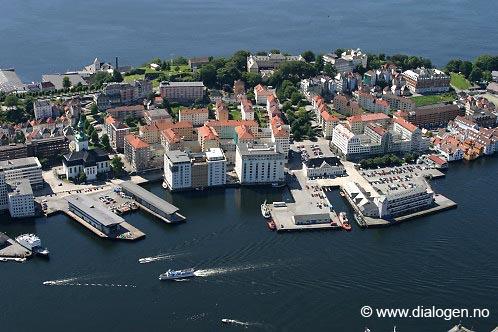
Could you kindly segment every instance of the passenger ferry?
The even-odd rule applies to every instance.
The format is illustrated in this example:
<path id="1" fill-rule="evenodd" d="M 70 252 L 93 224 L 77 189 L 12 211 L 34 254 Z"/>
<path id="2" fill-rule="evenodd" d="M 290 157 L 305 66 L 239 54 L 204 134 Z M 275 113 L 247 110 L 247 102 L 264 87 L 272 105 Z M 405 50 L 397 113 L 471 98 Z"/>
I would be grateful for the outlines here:
<path id="1" fill-rule="evenodd" d="M 173 280 L 190 278 L 195 277 L 195 269 L 193 268 L 188 268 L 190 269 L 177 270 L 173 270 L 169 269 L 168 271 L 164 273 L 159 276 L 159 280 Z"/>
<path id="2" fill-rule="evenodd" d="M 22 246 L 36 254 L 42 256 L 48 257 L 49 253 L 49 251 L 41 246 L 41 241 L 39 237 L 33 234 L 24 234 L 15 238 L 16 242 L 17 242 Z"/>

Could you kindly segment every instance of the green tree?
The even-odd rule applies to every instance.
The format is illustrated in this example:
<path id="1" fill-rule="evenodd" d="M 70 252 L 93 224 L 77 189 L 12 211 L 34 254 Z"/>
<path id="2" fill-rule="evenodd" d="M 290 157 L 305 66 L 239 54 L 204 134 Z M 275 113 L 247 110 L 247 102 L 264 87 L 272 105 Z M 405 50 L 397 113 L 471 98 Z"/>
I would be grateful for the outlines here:
<path id="1" fill-rule="evenodd" d="M 341 48 L 337 48 L 334 53 L 339 57 L 341 57 L 342 53 L 346 51 L 345 49 Z"/>
<path id="2" fill-rule="evenodd" d="M 296 91 L 294 92 L 293 92 L 290 99 L 291 99 L 291 103 L 294 105 L 299 105 L 297 104 L 301 101 L 302 97 L 301 93 L 300 93 Z"/>
<path id="3" fill-rule="evenodd" d="M 476 58 L 474 62 L 475 66 L 480 68 L 482 71 L 489 70 L 489 71 L 498 70 L 498 56 L 485 55 L 481 55 Z"/>
<path id="4" fill-rule="evenodd" d="M 91 142 L 95 145 L 98 145 L 100 142 L 98 134 L 99 133 L 95 130 L 93 130 L 90 137 L 91 138 Z"/>
<path id="5" fill-rule="evenodd" d="M 492 73 L 488 70 L 484 71 L 483 71 L 482 75 L 482 79 L 487 82 L 493 81 L 492 80 Z"/>
<path id="6" fill-rule="evenodd" d="M 90 78 L 90 80 L 91 84 L 96 88 L 100 88 L 104 83 L 111 82 L 112 80 L 112 75 L 107 72 L 100 71 L 96 73 Z"/>
<path id="7" fill-rule="evenodd" d="M 323 56 L 324 55 L 320 54 L 316 56 L 315 60 L 315 64 L 314 64 L 316 72 L 318 73 L 322 71 L 324 66 L 324 63 Z"/>
<path id="8" fill-rule="evenodd" d="M 110 150 L 110 145 L 109 136 L 105 133 L 104 133 L 101 138 L 101 143 L 105 150 Z"/>
<path id="9" fill-rule="evenodd" d="M 462 73 L 465 77 L 465 78 L 469 78 L 470 73 L 471 73 L 473 68 L 473 64 L 471 62 L 467 61 L 462 61 L 459 66 L 459 70 L 458 71 Z"/>
<path id="10" fill-rule="evenodd" d="M 308 62 L 313 62 L 315 59 L 315 55 L 312 51 L 308 50 L 306 51 L 304 51 L 301 55 L 307 63 Z"/>
<path id="11" fill-rule="evenodd" d="M 115 155 L 111 161 L 111 167 L 114 173 L 114 174 L 118 176 L 122 174 L 124 170 L 124 166 L 123 162 L 119 156 L 117 155 Z"/>
<path id="12" fill-rule="evenodd" d="M 458 72 L 460 71 L 460 67 L 462 63 L 462 61 L 458 59 L 453 59 L 449 61 L 445 68 L 449 72 Z"/>
<path id="13" fill-rule="evenodd" d="M 172 107 L 171 106 L 167 98 L 163 98 L 162 100 L 161 107 L 168 110 Z"/>
<path id="14" fill-rule="evenodd" d="M 83 172 L 85 171 L 80 171 L 80 172 L 77 178 L 78 183 L 82 183 L 86 182 L 87 178 L 85 173 Z"/>
<path id="15" fill-rule="evenodd" d="M 476 67 L 474 68 L 473 68 L 469 76 L 469 80 L 475 82 L 481 81 L 483 73 L 481 68 L 477 67 Z"/>
<path id="16" fill-rule="evenodd" d="M 4 105 L 8 107 L 13 107 L 18 105 L 19 103 L 19 99 L 16 95 L 12 94 L 10 94 L 6 96 L 4 101 Z"/>
<path id="17" fill-rule="evenodd" d="M 203 66 L 198 70 L 200 77 L 200 78 L 206 87 L 211 88 L 215 87 L 217 83 L 217 71 L 214 65 L 210 64 L 207 64 Z"/>
<path id="18" fill-rule="evenodd" d="M 112 82 L 118 82 L 118 83 L 123 81 L 123 78 L 121 73 L 117 70 L 113 70 L 112 77 Z"/>
<path id="19" fill-rule="evenodd" d="M 98 114 L 99 111 L 97 106 L 96 103 L 92 103 L 90 107 L 91 114 L 94 115 Z"/>
<path id="20" fill-rule="evenodd" d="M 62 84 L 64 89 L 69 89 L 71 86 L 71 82 L 69 78 L 70 77 L 64 76 L 63 79 Z"/>
<path id="21" fill-rule="evenodd" d="M 249 72 L 243 72 L 242 74 L 242 78 L 246 84 L 248 88 L 252 88 L 259 84 L 263 82 L 263 80 L 260 74 L 259 73 Z"/>
<path id="22" fill-rule="evenodd" d="M 323 68 L 323 70 L 324 74 L 330 76 L 330 77 L 334 77 L 336 74 L 336 70 L 334 66 L 330 63 L 326 63 Z"/>

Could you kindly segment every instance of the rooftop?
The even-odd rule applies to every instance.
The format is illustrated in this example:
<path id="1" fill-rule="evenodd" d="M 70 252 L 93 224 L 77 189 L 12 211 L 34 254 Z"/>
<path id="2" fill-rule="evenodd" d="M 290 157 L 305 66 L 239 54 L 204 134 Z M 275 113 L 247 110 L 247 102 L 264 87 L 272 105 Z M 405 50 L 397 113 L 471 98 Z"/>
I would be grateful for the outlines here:
<path id="1" fill-rule="evenodd" d="M 140 186 L 130 181 L 126 181 L 121 184 L 121 187 L 133 195 L 138 197 L 142 200 L 155 207 L 161 210 L 165 213 L 169 215 L 173 214 L 179 210 L 177 207 L 162 199 Z"/>
<path id="2" fill-rule="evenodd" d="M 187 153 L 183 151 L 177 150 L 173 150 L 171 151 L 167 151 L 165 152 L 165 156 L 173 163 L 190 163 L 190 159 Z"/>
<path id="3" fill-rule="evenodd" d="M 106 205 L 99 201 L 93 199 L 86 195 L 80 194 L 67 196 L 66 200 L 71 204 L 77 207 L 82 210 L 91 217 L 99 221 L 103 225 L 107 227 L 121 224 L 124 220 L 123 218 L 110 211 Z"/>
<path id="4" fill-rule="evenodd" d="M 34 167 L 36 166 L 41 168 L 41 165 L 37 157 L 28 157 L 24 158 L 21 158 L 8 160 L 4 161 L 0 161 L 0 171 L 5 171 L 19 169 L 30 167 Z"/>

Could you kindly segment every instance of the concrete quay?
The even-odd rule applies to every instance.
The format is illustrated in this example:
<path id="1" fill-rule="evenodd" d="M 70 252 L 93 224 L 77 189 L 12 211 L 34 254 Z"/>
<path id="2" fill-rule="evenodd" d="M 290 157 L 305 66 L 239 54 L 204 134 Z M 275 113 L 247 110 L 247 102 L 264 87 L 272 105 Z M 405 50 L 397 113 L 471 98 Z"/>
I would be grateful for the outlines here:
<path id="1" fill-rule="evenodd" d="M 293 198 L 294 202 L 289 203 L 285 203 L 285 206 L 276 202 L 270 204 L 270 210 L 271 216 L 276 225 L 277 232 L 313 230 L 338 230 L 342 229 L 337 213 L 333 209 L 326 196 L 318 186 L 308 184 L 305 174 L 299 170 L 293 172 L 291 178 L 288 182 L 289 189 Z"/>
<path id="2" fill-rule="evenodd" d="M 0 231 L 0 258 L 9 259 L 17 259 L 15 258 L 25 259 L 31 256 L 32 252 L 22 246 L 13 239 L 12 239 L 5 234 Z"/>

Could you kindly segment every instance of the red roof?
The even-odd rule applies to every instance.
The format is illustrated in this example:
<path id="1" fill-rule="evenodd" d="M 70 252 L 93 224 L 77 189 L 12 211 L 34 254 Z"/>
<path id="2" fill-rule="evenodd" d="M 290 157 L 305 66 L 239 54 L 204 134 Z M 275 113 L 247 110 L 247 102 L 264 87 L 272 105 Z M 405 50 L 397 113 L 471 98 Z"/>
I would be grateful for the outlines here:
<path id="1" fill-rule="evenodd" d="M 447 163 L 444 159 L 436 155 L 433 154 L 428 157 L 428 158 L 435 163 L 439 165 L 443 165 Z"/>
<path id="2" fill-rule="evenodd" d="M 105 124 L 110 125 L 116 122 L 116 121 L 113 117 L 109 115 L 109 117 L 108 115 L 105 119 Z"/>
<path id="3" fill-rule="evenodd" d="M 180 114 L 186 115 L 195 114 L 208 114 L 208 112 L 209 112 L 207 108 L 184 108 L 179 110 Z"/>
<path id="4" fill-rule="evenodd" d="M 340 120 L 335 116 L 326 111 L 322 111 L 324 112 L 321 112 L 321 117 L 325 120 L 323 121 L 330 122 L 337 122 Z"/>
<path id="5" fill-rule="evenodd" d="M 370 122 L 384 120 L 389 119 L 389 116 L 383 113 L 367 113 L 365 114 L 355 115 L 347 118 L 348 122 Z"/>
<path id="6" fill-rule="evenodd" d="M 148 148 L 149 146 L 149 144 L 143 141 L 138 137 L 133 134 L 127 134 L 124 139 L 135 149 Z"/>
<path id="7" fill-rule="evenodd" d="M 404 128 L 410 131 L 410 132 L 414 132 L 417 128 L 415 125 L 402 118 L 397 118 L 393 120 L 395 121 L 394 122 L 398 124 Z"/>
<path id="8" fill-rule="evenodd" d="M 214 133 L 212 128 L 208 126 L 204 125 L 204 126 L 199 128 L 198 130 L 198 134 L 205 140 L 213 140 L 217 139 L 217 135 Z"/>
<path id="9" fill-rule="evenodd" d="M 245 125 L 241 125 L 236 127 L 235 130 L 238 136 L 239 140 L 242 139 L 254 139 L 254 136 L 251 131 L 249 127 Z"/>
<path id="10" fill-rule="evenodd" d="M 244 125 L 251 127 L 258 127 L 258 123 L 254 120 L 209 120 L 204 124 L 214 127 L 224 126 L 235 127 L 239 126 Z"/>

